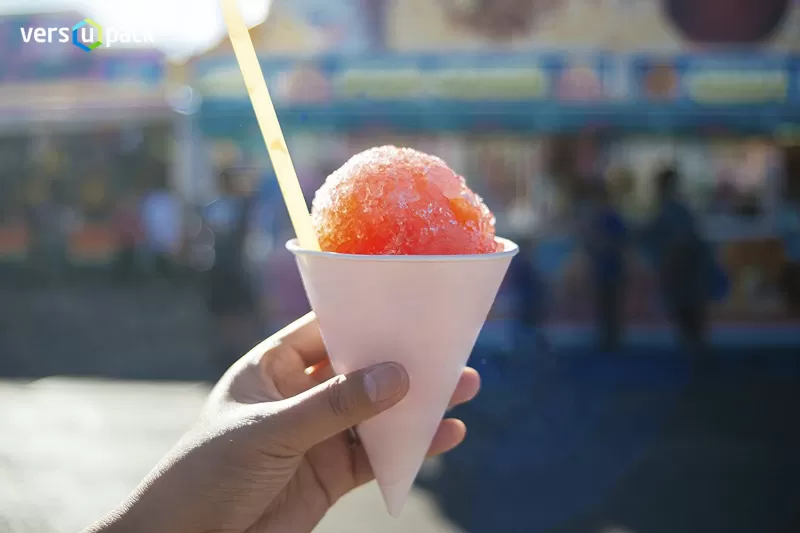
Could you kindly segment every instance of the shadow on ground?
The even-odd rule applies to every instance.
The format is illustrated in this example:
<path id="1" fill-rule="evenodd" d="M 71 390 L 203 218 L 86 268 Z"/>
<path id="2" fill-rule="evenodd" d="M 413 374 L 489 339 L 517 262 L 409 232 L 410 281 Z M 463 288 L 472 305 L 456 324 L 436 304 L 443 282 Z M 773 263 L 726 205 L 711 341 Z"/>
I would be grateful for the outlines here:
<path id="1" fill-rule="evenodd" d="M 498 357 L 478 358 L 475 365 L 482 368 L 485 388 L 477 401 L 458 410 L 456 415 L 465 420 L 470 430 L 466 444 L 444 458 L 438 477 L 420 483 L 435 495 L 446 515 L 470 533 L 505 531 L 564 533 L 588 533 L 620 530 L 633 533 L 709 532 L 744 533 L 786 533 L 800 530 L 796 503 L 800 500 L 800 431 L 796 421 L 800 397 L 800 369 L 797 354 L 791 352 L 725 353 L 716 369 L 703 377 L 692 376 L 688 364 L 678 355 L 666 352 L 645 358 L 630 354 L 615 358 L 589 354 L 533 356 L 497 365 Z"/>

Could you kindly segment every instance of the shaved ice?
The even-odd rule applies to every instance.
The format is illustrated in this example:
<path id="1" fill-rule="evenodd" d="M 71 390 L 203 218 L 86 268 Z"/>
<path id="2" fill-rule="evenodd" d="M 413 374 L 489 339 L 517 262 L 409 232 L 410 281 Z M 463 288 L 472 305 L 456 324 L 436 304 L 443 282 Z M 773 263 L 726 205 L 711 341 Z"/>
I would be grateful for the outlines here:
<path id="1" fill-rule="evenodd" d="M 413 149 L 384 146 L 367 150 L 354 156 L 328 178 L 315 195 L 312 206 L 312 220 L 318 237 L 321 250 L 346 254 L 387 255 L 442 255 L 485 254 L 497 251 L 494 217 L 480 197 L 468 188 L 463 177 L 457 174 L 440 158 Z"/>

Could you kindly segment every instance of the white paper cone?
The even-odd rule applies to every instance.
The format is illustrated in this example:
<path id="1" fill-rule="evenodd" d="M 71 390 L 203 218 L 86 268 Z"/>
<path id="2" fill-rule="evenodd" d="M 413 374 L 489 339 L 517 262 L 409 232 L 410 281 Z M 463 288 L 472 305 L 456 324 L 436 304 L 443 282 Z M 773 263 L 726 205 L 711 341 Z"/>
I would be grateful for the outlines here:
<path id="1" fill-rule="evenodd" d="M 519 251 L 515 243 L 499 238 L 504 250 L 493 254 L 450 256 L 378 256 L 338 254 L 299 249 L 294 239 L 286 247 L 295 254 L 310 304 L 316 313 L 333 368 L 338 373 L 346 373 L 383 362 L 397 362 L 404 366 L 410 378 L 410 391 L 399 404 L 360 425 L 357 430 L 368 456 L 390 514 L 397 516 L 402 509 L 429 447 L 512 258 Z"/>

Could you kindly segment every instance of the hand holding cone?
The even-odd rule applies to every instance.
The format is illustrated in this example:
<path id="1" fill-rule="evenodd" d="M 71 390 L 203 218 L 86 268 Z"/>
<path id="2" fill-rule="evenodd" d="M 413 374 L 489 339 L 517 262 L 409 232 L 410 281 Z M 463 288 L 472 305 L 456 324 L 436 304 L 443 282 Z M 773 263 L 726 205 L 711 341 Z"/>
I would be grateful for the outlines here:
<path id="1" fill-rule="evenodd" d="M 409 377 L 408 393 L 398 404 L 359 425 L 357 429 L 390 513 L 396 517 L 402 509 L 443 416 L 510 262 L 518 249 L 511 241 L 498 240 L 504 250 L 498 253 L 456 256 L 362 256 L 303 250 L 293 241 L 287 245 L 296 257 L 309 300 L 318 317 L 323 337 L 334 372 L 344 374 L 385 362 L 396 362 L 404 367 Z"/>
<path id="2" fill-rule="evenodd" d="M 482 202 L 440 159 L 407 150 L 385 150 L 371 161 L 374 171 L 361 176 L 364 193 L 374 201 L 384 197 L 370 192 L 370 186 L 388 186 L 388 192 L 399 188 L 386 172 L 386 155 L 405 166 L 406 189 L 386 203 L 375 204 L 381 226 L 375 237 L 411 246 L 383 253 L 474 254 L 470 255 L 397 255 L 363 256 L 320 252 L 318 241 L 251 39 L 234 0 L 220 0 L 230 39 L 300 244 L 292 240 L 287 246 L 296 256 L 310 303 L 319 317 L 321 331 L 335 372 L 348 373 L 390 361 L 402 364 L 408 374 L 408 393 L 398 404 L 359 425 L 358 430 L 390 513 L 396 517 L 402 508 L 504 276 L 517 247 L 513 243 L 498 238 L 495 245 L 493 216 Z M 417 234 L 387 235 L 383 230 L 413 227 Z M 342 218 L 345 227 L 365 229 L 351 218 L 358 208 Z M 379 388 L 364 381 L 364 392 L 379 395 Z M 413 197 L 421 200 L 420 209 L 410 209 L 406 202 Z M 435 212 L 446 216 L 437 222 L 428 216 Z M 334 430 L 323 425 L 320 430 Z"/>

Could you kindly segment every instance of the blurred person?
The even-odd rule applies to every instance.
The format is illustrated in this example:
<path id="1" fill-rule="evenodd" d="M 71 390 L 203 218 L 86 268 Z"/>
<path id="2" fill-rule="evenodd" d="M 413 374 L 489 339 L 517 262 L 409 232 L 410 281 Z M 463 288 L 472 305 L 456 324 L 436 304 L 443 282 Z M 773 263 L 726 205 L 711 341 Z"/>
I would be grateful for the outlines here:
<path id="1" fill-rule="evenodd" d="M 800 201 L 796 198 L 790 197 L 783 205 L 778 216 L 778 232 L 783 242 L 785 262 L 781 275 L 781 284 L 788 311 L 793 318 L 800 318 Z"/>
<path id="2" fill-rule="evenodd" d="M 277 253 L 272 257 L 265 274 L 271 280 L 281 280 L 273 285 L 273 289 L 270 293 L 269 301 L 272 313 L 271 318 L 277 322 L 285 323 L 293 317 L 306 313 L 309 309 L 309 305 L 295 259 L 291 253 Z M 285 239 L 281 238 L 281 242 L 285 242 L 294 236 L 293 234 Z"/>
<path id="3" fill-rule="evenodd" d="M 700 369 L 706 368 L 711 359 L 706 340 L 708 323 L 707 310 L 710 294 L 709 270 L 711 255 L 707 245 L 701 236 L 692 212 L 679 195 L 681 177 L 675 168 L 668 167 L 658 172 L 656 177 L 659 206 L 655 217 L 643 231 L 644 243 L 652 248 L 657 267 L 661 294 L 669 319 L 677 330 L 681 342 L 688 351 L 694 364 Z"/>
<path id="4" fill-rule="evenodd" d="M 310 313 L 252 349 L 226 372 L 210 395 L 200 419 L 123 503 L 83 533 L 145 532 L 150 533 L 200 533 L 212 531 L 230 533 L 310 533 L 343 495 L 374 479 L 365 450 L 351 428 L 397 404 L 409 390 L 409 376 L 397 363 L 385 363 L 334 377 L 314 314 Z M 429 455 L 439 455 L 457 446 L 465 437 L 465 425 L 457 419 L 442 420 L 429 448 Z M 477 394 L 481 379 L 475 370 L 467 368 L 462 373 L 451 400 L 451 407 L 470 401 Z"/>
<path id="5" fill-rule="evenodd" d="M 517 237 L 516 242 L 519 247 L 519 254 L 512 260 L 509 270 L 508 277 L 512 294 L 514 326 L 514 336 L 513 340 L 514 350 L 517 354 L 528 352 L 534 346 L 541 352 L 549 351 L 549 342 L 543 330 L 544 322 L 546 318 L 546 294 L 545 285 L 534 261 L 535 241 L 530 234 L 522 234 Z"/>
<path id="6" fill-rule="evenodd" d="M 616 352 L 620 347 L 623 331 L 624 292 L 625 286 L 625 263 L 628 232 L 625 222 L 612 201 L 607 187 L 602 178 L 590 185 L 588 190 L 589 202 L 586 206 L 581 229 L 581 239 L 590 264 L 594 290 L 595 317 L 599 332 L 599 348 L 606 352 Z"/>
<path id="7" fill-rule="evenodd" d="M 163 279 L 173 279 L 176 272 L 176 258 L 181 249 L 183 223 L 181 202 L 172 191 L 168 188 L 160 165 L 155 165 L 151 171 L 151 178 L 157 180 L 155 187 L 144 195 L 142 200 L 140 217 L 143 225 L 146 250 L 152 263 L 156 277 Z"/>
<path id="8" fill-rule="evenodd" d="M 85 182 L 81 189 L 81 209 L 85 217 L 91 221 L 104 221 L 109 213 L 110 200 L 108 192 L 108 187 L 100 172 L 95 172 L 93 177 Z"/>
<path id="9" fill-rule="evenodd" d="M 138 278 L 139 262 L 139 252 L 144 239 L 143 227 L 139 215 L 139 200 L 136 194 L 130 191 L 123 195 L 115 209 L 113 220 L 117 243 L 117 255 L 115 259 L 115 275 L 120 282 L 128 282 Z"/>
<path id="10" fill-rule="evenodd" d="M 27 223 L 32 237 L 32 256 L 33 270 L 36 276 L 42 280 L 50 282 L 58 281 L 62 276 L 66 267 L 68 242 L 71 224 L 70 211 L 64 201 L 64 192 L 57 180 L 51 179 L 40 184 L 34 191 L 28 209 Z"/>
<path id="11" fill-rule="evenodd" d="M 516 221 L 513 219 L 530 206 L 517 198 L 516 183 L 516 174 L 511 171 L 509 162 L 502 155 L 492 152 L 487 148 L 485 152 L 485 161 L 481 170 L 482 180 L 476 180 L 476 184 L 484 184 L 486 190 L 482 195 L 486 200 L 488 205 L 498 206 L 494 211 L 496 232 L 501 235 L 514 233 Z"/>
<path id="12" fill-rule="evenodd" d="M 578 227 L 579 234 L 583 226 L 592 218 L 596 205 L 596 195 L 594 191 L 594 186 L 591 180 L 582 178 L 575 174 L 570 174 L 567 182 L 568 196 L 573 218 L 574 225 Z"/>
<path id="13" fill-rule="evenodd" d="M 609 193 L 612 201 L 619 211 L 623 219 L 630 220 L 635 218 L 640 207 L 638 199 L 636 195 L 637 181 L 636 176 L 630 168 L 624 167 L 617 167 L 609 170 L 608 175 L 608 181 Z"/>
<path id="14" fill-rule="evenodd" d="M 556 224 L 557 233 L 572 244 L 572 239 L 575 238 L 577 246 L 567 252 L 564 260 L 557 273 L 559 279 L 556 285 L 559 294 L 555 297 L 559 303 L 556 307 L 564 314 L 558 318 L 567 318 L 571 320 L 583 320 L 586 316 L 585 302 L 587 293 L 590 289 L 587 283 L 586 276 L 588 259 L 584 248 L 581 244 L 581 235 L 587 219 L 587 196 L 584 181 L 576 178 L 574 173 L 562 173 L 559 181 L 561 188 L 561 198 L 562 204 L 560 216 Z"/>
<path id="15" fill-rule="evenodd" d="M 214 260 L 208 275 L 208 305 L 217 325 L 220 341 L 217 363 L 220 371 L 224 370 L 246 346 L 250 346 L 259 335 L 256 296 L 252 276 L 247 267 L 247 241 L 252 229 L 251 224 L 258 197 L 230 169 L 221 173 L 219 177 L 221 196 L 203 209 L 204 223 L 214 234 Z M 261 298 L 268 298 L 267 288 L 263 287 Z"/>
<path id="16" fill-rule="evenodd" d="M 284 204 L 278 181 L 273 171 L 263 172 L 260 178 L 259 203 L 260 207 L 259 212 L 260 226 L 269 236 L 274 243 L 283 235 L 283 230 L 289 223 L 281 218 L 288 218 L 288 214 L 284 216 L 285 208 L 281 209 Z"/>

